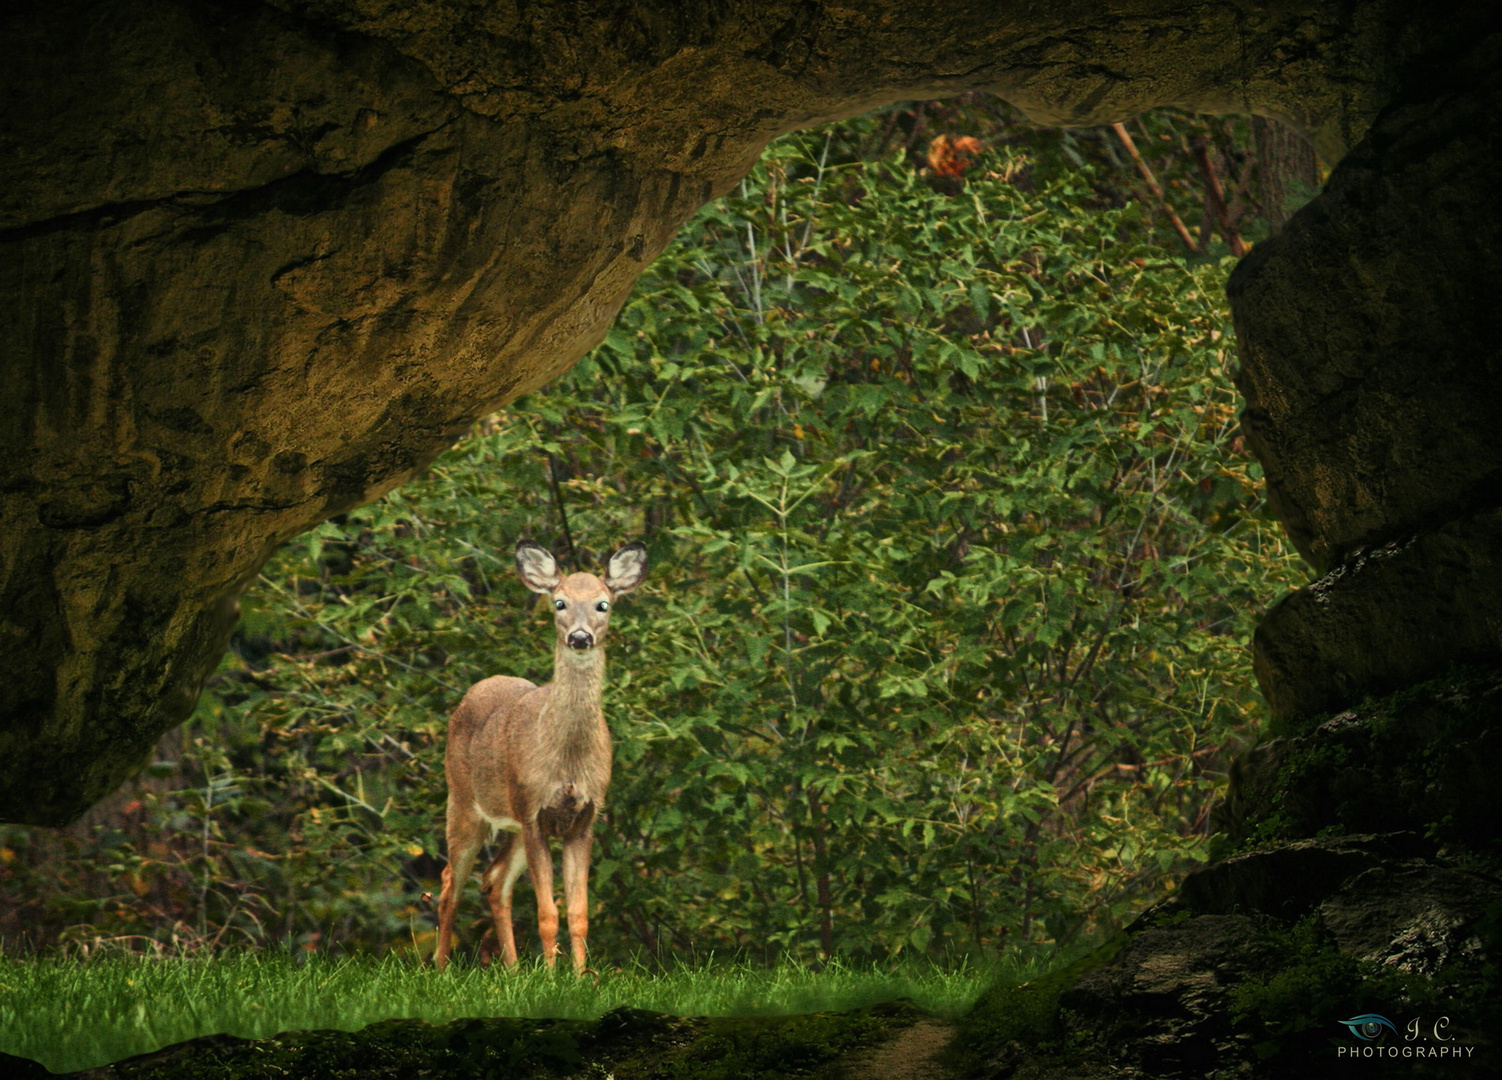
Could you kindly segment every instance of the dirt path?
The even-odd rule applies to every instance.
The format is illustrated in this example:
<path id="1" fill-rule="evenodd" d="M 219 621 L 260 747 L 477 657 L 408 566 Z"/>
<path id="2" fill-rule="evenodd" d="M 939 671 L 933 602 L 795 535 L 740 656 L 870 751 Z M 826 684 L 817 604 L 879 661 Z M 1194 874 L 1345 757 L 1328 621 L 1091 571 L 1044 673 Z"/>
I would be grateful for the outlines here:
<path id="1" fill-rule="evenodd" d="M 954 1027 L 937 1020 L 924 1018 L 905 1029 L 889 1041 L 864 1054 L 849 1064 L 848 1076 L 853 1080 L 948 1080 L 953 1074 L 937 1062 L 938 1057 L 954 1037 Z"/>

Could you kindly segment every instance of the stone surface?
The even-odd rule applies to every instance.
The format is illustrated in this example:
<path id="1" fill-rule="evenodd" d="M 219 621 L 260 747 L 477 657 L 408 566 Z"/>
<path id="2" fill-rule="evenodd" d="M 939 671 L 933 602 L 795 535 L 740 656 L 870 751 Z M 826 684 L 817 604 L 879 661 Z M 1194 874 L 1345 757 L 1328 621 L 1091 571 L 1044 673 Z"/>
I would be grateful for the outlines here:
<path id="1" fill-rule="evenodd" d="M 1237 1031 L 1232 1023 L 1230 992 L 1245 979 L 1267 973 L 1275 967 L 1276 955 L 1252 918 L 1242 915 L 1208 915 L 1138 932 L 1113 961 L 1086 975 L 1059 999 L 1069 1029 L 1086 1033 L 1095 1050 L 1091 1057 L 1104 1060 L 1127 1076 L 1202 1076 L 1252 1058 L 1250 1034 Z"/>
<path id="2" fill-rule="evenodd" d="M 161 732 L 188 715 L 234 624 L 237 596 L 275 545 L 332 514 L 378 496 L 423 466 L 476 418 L 560 372 L 600 339 L 638 274 L 691 211 L 738 180 L 772 134 L 902 97 L 989 88 L 1048 121 L 1101 124 L 1158 104 L 1266 113 L 1288 119 L 1338 159 L 1423 58 L 1470 38 L 1492 15 L 1482 2 L 1436 15 L 1417 1 L 1243 5 L 1131 0 L 1103 15 L 1097 3 L 896 2 L 653 5 L 642 0 L 514 6 L 436 0 L 390 5 L 348 1 L 22 0 L 0 13 L 9 58 L 0 73 L 0 393 L 9 406 L 0 439 L 0 819 L 61 824 L 106 793 L 136 766 Z"/>
<path id="3" fill-rule="evenodd" d="M 1495 212 L 1492 161 L 1502 130 L 1502 37 L 1489 37 L 1404 93 L 1378 118 L 1368 136 L 1335 168 L 1321 196 L 1302 209 L 1279 235 L 1259 245 L 1235 270 L 1228 286 L 1241 349 L 1237 384 L 1247 400 L 1242 427 L 1266 472 L 1269 496 L 1300 550 L 1321 570 L 1337 565 L 1360 548 L 1372 549 L 1502 502 L 1502 445 L 1496 437 L 1502 405 L 1502 310 L 1493 301 L 1502 280 L 1502 216 Z"/>
<path id="4" fill-rule="evenodd" d="M 1238 855 L 1189 873 L 1180 888 L 1179 899 L 1188 910 L 1213 915 L 1269 915 L 1288 920 L 1302 917 L 1351 880 L 1388 862 L 1414 857 L 1427 849 L 1415 833 L 1372 834 L 1296 840 Z"/>
<path id="5" fill-rule="evenodd" d="M 1202 872 L 1201 884 L 1156 907 L 1128 929 L 1125 944 L 1058 995 L 1054 1025 L 1034 1025 L 1042 1037 L 1008 1042 L 979 1074 L 1001 1080 L 1051 1080 L 1230 1077 L 1267 1078 L 1422 1076 L 1494 1077 L 1502 1065 L 1494 1039 L 1497 935 L 1484 922 L 1502 903 L 1502 879 L 1412 855 L 1412 839 L 1368 836 L 1317 838 L 1227 861 Z M 1383 1013 L 1401 1027 L 1381 1045 L 1398 1048 L 1391 1060 L 1355 1057 L 1349 1049 L 1362 1044 L 1342 1029 L 1342 1020 L 1365 1010 Z M 1408 1024 L 1420 1020 L 1423 1058 L 1413 1056 Z"/>
<path id="6" fill-rule="evenodd" d="M 1472 931 L 1487 909 L 1502 896 L 1502 885 L 1495 879 L 1478 873 L 1415 862 L 1403 865 L 1378 865 L 1347 880 L 1338 892 L 1319 905 L 1320 920 L 1342 952 L 1362 960 L 1388 965 L 1410 974 L 1436 975 L 1454 959 L 1479 959 L 1483 945 Z"/>
<path id="7" fill-rule="evenodd" d="M 402 1080 L 551 1080 L 564 1076 L 616 1076 L 624 1080 L 639 1080 L 667 1076 L 767 1077 L 794 1070 L 799 1075 L 828 1078 L 858 1075 L 875 1080 L 904 1080 L 913 1075 L 940 1080 L 943 1070 L 907 1071 L 912 1059 L 899 1044 L 907 1041 L 914 1055 L 936 1054 L 947 1031 L 923 1014 L 900 1003 L 885 1003 L 841 1013 L 751 1017 L 676 1017 L 621 1006 L 595 1020 L 573 1020 L 485 1017 L 435 1024 L 413 1019 L 392 1019 L 354 1031 L 318 1030 L 283 1033 L 259 1040 L 219 1034 L 200 1037 L 108 1065 L 65 1074 L 79 1080 L 208 1080 L 244 1077 L 354 1077 Z M 5 1077 L 25 1078 L 58 1075 L 27 1059 L 0 1055 Z"/>
<path id="8" fill-rule="evenodd" d="M 1432 677 L 1456 663 L 1493 663 L 1502 657 L 1502 510 L 1485 510 L 1446 522 L 1434 530 L 1357 552 L 1314 583 L 1283 598 L 1265 617 L 1253 637 L 1253 667 L 1277 722 L 1344 709 L 1370 695 L 1382 695 Z"/>
<path id="9" fill-rule="evenodd" d="M 1494 301 L 1502 285 L 1502 216 L 1496 213 L 1491 161 L 1502 138 L 1502 37 L 1491 36 L 1397 99 L 1332 175 L 1323 194 L 1237 267 L 1228 286 L 1241 345 L 1238 385 L 1247 399 L 1242 427 L 1266 472 L 1270 500 L 1300 551 L 1327 575 L 1276 606 L 1256 633 L 1254 663 L 1277 720 L 1331 711 L 1438 674 L 1454 661 L 1491 662 L 1501 659 L 1502 541 L 1502 310 Z"/>

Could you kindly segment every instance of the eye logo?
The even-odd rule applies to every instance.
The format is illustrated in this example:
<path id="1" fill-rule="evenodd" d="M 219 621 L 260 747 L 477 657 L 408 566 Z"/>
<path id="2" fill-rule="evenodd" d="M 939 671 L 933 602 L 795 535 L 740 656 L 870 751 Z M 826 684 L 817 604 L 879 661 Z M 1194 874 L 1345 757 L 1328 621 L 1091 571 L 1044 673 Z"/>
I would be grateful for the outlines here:
<path id="1" fill-rule="evenodd" d="M 1368 1013 L 1359 1015 L 1347 1020 L 1338 1021 L 1346 1026 L 1352 1034 L 1365 1041 L 1371 1041 L 1380 1037 L 1384 1027 L 1396 1035 L 1396 1030 L 1392 1022 L 1379 1014 Z"/>

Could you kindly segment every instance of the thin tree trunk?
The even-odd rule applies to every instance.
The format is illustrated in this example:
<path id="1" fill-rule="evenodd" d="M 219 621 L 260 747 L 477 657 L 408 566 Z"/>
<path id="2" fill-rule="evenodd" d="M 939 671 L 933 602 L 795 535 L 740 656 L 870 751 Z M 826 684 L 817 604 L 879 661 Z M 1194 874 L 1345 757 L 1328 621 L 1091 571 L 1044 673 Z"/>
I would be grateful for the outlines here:
<path id="1" fill-rule="evenodd" d="M 826 961 L 833 957 L 832 897 L 825 839 L 825 824 L 821 805 L 815 793 L 810 789 L 807 796 L 813 827 L 813 840 L 816 872 L 817 901 L 820 912 L 821 948 Z"/>
<path id="2" fill-rule="evenodd" d="M 1191 149 L 1205 184 L 1206 197 L 1211 211 L 1230 247 L 1234 256 L 1242 257 L 1248 249 L 1229 214 L 1223 188 L 1218 175 L 1210 159 L 1208 146 L 1203 138 L 1194 138 Z"/>
<path id="3" fill-rule="evenodd" d="M 1165 191 L 1139 152 L 1129 132 L 1123 124 L 1117 122 L 1111 126 L 1152 194 L 1187 248 L 1193 253 L 1199 250 L 1193 238 L 1177 214 L 1167 200 Z"/>

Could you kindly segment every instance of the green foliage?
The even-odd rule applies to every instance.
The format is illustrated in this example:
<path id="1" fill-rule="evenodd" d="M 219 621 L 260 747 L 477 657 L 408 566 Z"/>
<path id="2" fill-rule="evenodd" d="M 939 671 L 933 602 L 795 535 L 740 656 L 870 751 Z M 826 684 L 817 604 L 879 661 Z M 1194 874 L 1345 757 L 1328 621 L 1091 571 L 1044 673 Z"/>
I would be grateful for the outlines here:
<path id="1" fill-rule="evenodd" d="M 1232 991 L 1232 1017 L 1241 1024 L 1254 1020 L 1271 1035 L 1295 1034 L 1317 1027 L 1334 1039 L 1330 1026 L 1335 1014 L 1353 1015 L 1367 999 L 1365 988 L 1359 989 L 1361 966 L 1357 960 L 1340 952 L 1324 936 L 1316 919 L 1307 918 L 1273 935 L 1276 946 L 1289 962 L 1269 979 L 1247 979 Z"/>
<path id="2" fill-rule="evenodd" d="M 1431 1010 L 1440 1001 L 1430 980 L 1386 965 L 1356 959 L 1340 952 L 1314 915 L 1289 926 L 1270 929 L 1268 939 L 1273 954 L 1284 958 L 1280 969 L 1266 979 L 1248 978 L 1231 992 L 1231 1014 L 1234 1021 L 1259 1039 L 1253 1050 L 1271 1067 L 1314 1060 L 1316 1055 L 1349 1040 L 1339 1020 L 1378 1008 L 1385 1012 Z M 1443 1011 L 1452 1011 L 1459 1003 L 1450 998 Z"/>
<path id="3" fill-rule="evenodd" d="M 694 951 L 876 958 L 1070 942 L 1113 930 L 1204 856 L 1203 831 L 1226 751 L 1252 727 L 1257 708 L 1244 646 L 1258 610 L 1293 574 L 1238 440 L 1222 282 L 1229 262 L 1169 257 L 1136 206 L 1101 206 L 1091 169 L 1032 162 L 1010 151 L 981 160 L 957 195 L 934 189 L 900 157 L 864 162 L 838 152 L 859 126 L 780 139 L 735 194 L 705 209 L 646 274 L 603 344 L 563 378 L 482 424 L 418 481 L 287 544 L 266 567 L 229 660 L 188 730 L 176 777 L 140 794 L 140 831 L 101 841 L 107 872 L 88 901 L 49 893 L 76 936 L 132 933 L 193 943 L 260 942 L 429 950 L 443 818 L 442 740 L 446 717 L 470 683 L 494 673 L 550 677 L 551 621 L 514 579 L 510 553 L 519 536 L 543 541 L 586 567 L 637 535 L 651 547 L 651 576 L 614 614 L 606 708 L 616 740 L 616 772 L 592 873 L 595 963 Z M 484 908 L 471 890 L 461 930 L 474 942 Z M 520 889 L 517 923 L 527 941 L 531 896 Z"/>

